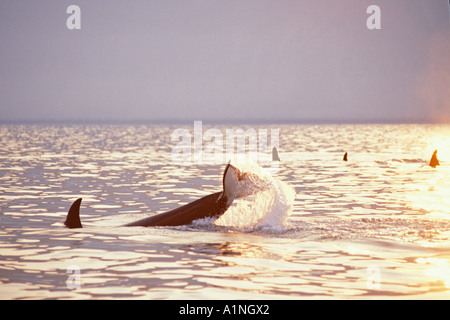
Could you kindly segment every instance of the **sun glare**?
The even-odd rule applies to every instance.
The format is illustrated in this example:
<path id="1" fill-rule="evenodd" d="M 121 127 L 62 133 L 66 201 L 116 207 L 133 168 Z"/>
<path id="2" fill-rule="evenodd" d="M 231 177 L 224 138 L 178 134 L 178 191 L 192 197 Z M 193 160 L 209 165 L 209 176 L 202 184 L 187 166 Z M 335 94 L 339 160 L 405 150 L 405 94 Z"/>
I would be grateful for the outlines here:
<path id="1" fill-rule="evenodd" d="M 448 130 L 447 134 L 441 134 L 430 138 L 427 142 L 427 150 L 426 150 L 429 154 L 431 158 L 431 156 L 434 151 L 434 150 L 438 150 L 437 156 L 440 161 L 445 161 L 450 162 L 450 130 Z"/>
<path id="2" fill-rule="evenodd" d="M 419 258 L 415 261 L 418 263 L 430 266 L 423 271 L 425 275 L 433 278 L 437 278 L 440 280 L 442 280 L 446 288 L 450 288 L 450 266 L 448 260 L 444 259 L 436 258 Z"/>

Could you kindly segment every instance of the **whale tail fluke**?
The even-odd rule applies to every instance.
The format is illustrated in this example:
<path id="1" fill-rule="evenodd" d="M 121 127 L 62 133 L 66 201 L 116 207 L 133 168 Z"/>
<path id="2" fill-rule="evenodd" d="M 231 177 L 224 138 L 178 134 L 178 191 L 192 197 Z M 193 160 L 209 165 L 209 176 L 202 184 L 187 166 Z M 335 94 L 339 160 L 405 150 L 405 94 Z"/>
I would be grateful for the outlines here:
<path id="1" fill-rule="evenodd" d="M 81 223 L 79 214 L 80 206 L 82 199 L 83 198 L 80 198 L 75 201 L 74 201 L 69 210 L 66 219 L 64 223 L 66 227 L 71 228 L 82 228 L 82 224 Z"/>
<path id="2" fill-rule="evenodd" d="M 440 165 L 440 164 L 437 158 L 437 150 L 435 150 L 431 158 L 429 165 L 430 167 L 437 168 L 435 167 Z"/>
<path id="3" fill-rule="evenodd" d="M 216 218 L 224 213 L 232 203 L 234 199 L 243 197 L 254 194 L 264 189 L 266 183 L 255 174 L 240 171 L 236 166 L 228 164 L 223 174 L 222 182 L 223 184 L 223 191 L 214 193 L 197 200 L 193 202 L 161 214 L 155 215 L 128 224 L 125 226 L 175 226 L 188 224 L 195 220 L 207 217 L 214 217 Z M 78 198 L 71 206 L 64 223 L 67 228 L 82 228 L 80 217 L 80 205 L 83 198 Z"/>
<path id="4" fill-rule="evenodd" d="M 230 164 L 228 164 L 224 172 L 223 179 L 223 194 L 230 203 L 235 199 L 245 197 L 256 193 L 263 190 L 267 187 L 267 181 L 265 181 L 263 177 L 261 177 L 257 174 L 249 172 L 244 172 L 240 170 L 236 167 Z"/>

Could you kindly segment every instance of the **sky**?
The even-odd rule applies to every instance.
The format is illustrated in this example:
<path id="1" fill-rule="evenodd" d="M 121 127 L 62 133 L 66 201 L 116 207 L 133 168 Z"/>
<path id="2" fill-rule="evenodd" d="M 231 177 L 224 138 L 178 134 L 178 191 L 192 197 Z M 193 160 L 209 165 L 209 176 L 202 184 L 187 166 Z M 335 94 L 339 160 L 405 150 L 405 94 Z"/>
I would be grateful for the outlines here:
<path id="1" fill-rule="evenodd" d="M 19 121 L 176 121 L 309 122 L 450 122 L 450 24 L 448 0 L 163 0 L 69 0 L 0 0 L 0 122 Z M 65 10 L 73 4 L 80 8 L 80 29 L 69 29 L 66 22 L 73 17 Z M 366 21 L 374 17 L 366 10 L 371 4 L 380 7 L 379 21 L 381 29 L 369 29 Z"/>

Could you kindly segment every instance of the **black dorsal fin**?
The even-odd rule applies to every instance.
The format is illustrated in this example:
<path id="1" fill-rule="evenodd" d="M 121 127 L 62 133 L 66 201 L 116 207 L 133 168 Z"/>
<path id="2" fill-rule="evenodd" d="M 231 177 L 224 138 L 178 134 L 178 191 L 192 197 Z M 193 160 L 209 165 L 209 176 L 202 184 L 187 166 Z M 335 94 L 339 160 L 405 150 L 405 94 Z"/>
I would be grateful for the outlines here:
<path id="1" fill-rule="evenodd" d="M 82 228 L 82 224 L 81 223 L 79 214 L 80 206 L 82 199 L 83 198 L 80 198 L 73 202 L 73 203 L 70 208 L 66 219 L 64 223 L 68 228 Z"/>

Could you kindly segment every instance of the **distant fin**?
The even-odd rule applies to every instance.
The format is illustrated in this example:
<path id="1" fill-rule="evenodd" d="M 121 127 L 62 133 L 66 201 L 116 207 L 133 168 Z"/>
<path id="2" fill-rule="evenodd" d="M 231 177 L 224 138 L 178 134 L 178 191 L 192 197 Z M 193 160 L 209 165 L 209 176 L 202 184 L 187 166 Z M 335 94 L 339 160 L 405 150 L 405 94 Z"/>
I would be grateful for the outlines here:
<path id="1" fill-rule="evenodd" d="M 344 155 L 343 160 L 344 161 L 348 161 L 348 155 L 347 151 Z"/>
<path id="2" fill-rule="evenodd" d="M 68 212 L 67 217 L 64 223 L 68 228 L 82 228 L 82 226 L 79 215 L 80 206 L 82 199 L 83 198 L 79 198 L 72 204 Z"/>
<path id="3" fill-rule="evenodd" d="M 273 147 L 272 152 L 272 161 L 280 161 L 280 160 L 277 148 L 275 147 Z"/>
<path id="4" fill-rule="evenodd" d="M 431 158 L 429 165 L 431 167 L 436 168 L 436 166 L 440 165 L 440 164 L 437 158 L 437 151 L 439 150 L 435 150 Z"/>

